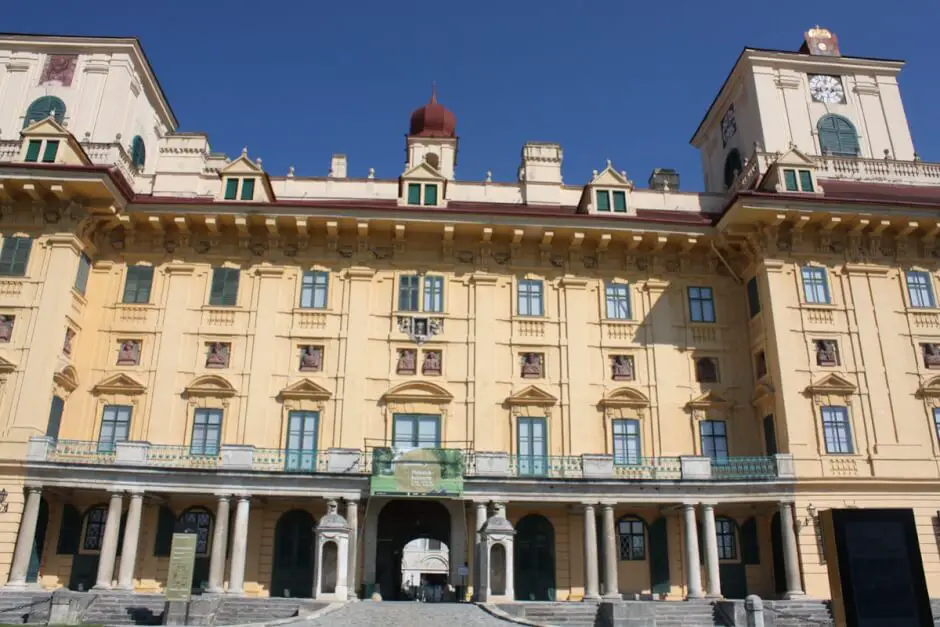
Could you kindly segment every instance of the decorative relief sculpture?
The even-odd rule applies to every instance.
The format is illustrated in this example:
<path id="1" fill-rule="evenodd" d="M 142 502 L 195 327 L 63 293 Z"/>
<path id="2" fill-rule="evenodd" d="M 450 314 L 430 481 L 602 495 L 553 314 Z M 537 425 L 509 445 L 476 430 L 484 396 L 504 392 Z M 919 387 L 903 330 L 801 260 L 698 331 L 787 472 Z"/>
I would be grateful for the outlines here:
<path id="1" fill-rule="evenodd" d="M 611 357 L 611 361 L 612 379 L 616 381 L 635 381 L 634 360 L 633 356 L 627 355 L 616 355 Z"/>
<path id="2" fill-rule="evenodd" d="M 0 342 L 7 342 L 11 341 L 15 319 L 15 316 L 11 315 L 0 315 Z"/>
<path id="3" fill-rule="evenodd" d="M 425 351 L 423 355 L 422 374 L 427 375 L 441 375 L 442 359 L 442 352 L 439 350 L 428 350 L 430 351 Z"/>
<path id="4" fill-rule="evenodd" d="M 521 360 L 521 376 L 524 378 L 542 378 L 543 372 L 544 356 L 539 353 L 523 353 Z"/>
<path id="5" fill-rule="evenodd" d="M 695 367 L 696 381 L 702 383 L 713 383 L 718 382 L 718 363 L 716 358 L 712 357 L 695 358 Z"/>
<path id="6" fill-rule="evenodd" d="M 837 342 L 834 340 L 816 340 L 815 345 L 817 365 L 822 366 L 835 366 L 839 365 L 838 350 Z"/>
<path id="7" fill-rule="evenodd" d="M 323 353 L 323 346 L 303 345 L 300 348 L 300 355 L 299 370 L 309 372 L 318 372 L 322 371 Z"/>
<path id="8" fill-rule="evenodd" d="M 231 343 L 215 342 L 211 342 L 207 344 L 207 355 L 205 365 L 208 368 L 227 368 L 229 364 Z"/>
<path id="9" fill-rule="evenodd" d="M 432 337 L 443 331 L 443 318 L 439 318 L 422 316 L 398 316 L 397 320 L 398 324 L 399 332 L 408 335 L 416 344 L 420 345 L 427 341 Z"/>
<path id="10" fill-rule="evenodd" d="M 70 86 L 73 80 L 78 58 L 78 55 L 48 55 L 46 61 L 39 83 L 41 85 L 59 85 L 65 87 Z"/>
<path id="11" fill-rule="evenodd" d="M 417 353 L 416 349 L 399 349 L 396 370 L 396 374 L 416 374 L 416 363 Z"/>
<path id="12" fill-rule="evenodd" d="M 921 345 L 923 356 L 924 367 L 928 369 L 940 369 L 940 344 L 934 343 L 922 343 Z"/>
<path id="13" fill-rule="evenodd" d="M 67 328 L 65 335 L 62 352 L 66 355 L 71 355 L 72 349 L 72 342 L 75 336 L 76 336 L 76 332 L 71 328 Z"/>
<path id="14" fill-rule="evenodd" d="M 117 359 L 117 365 L 137 365 L 140 363 L 141 345 L 141 340 L 121 340 L 120 347 Z"/>

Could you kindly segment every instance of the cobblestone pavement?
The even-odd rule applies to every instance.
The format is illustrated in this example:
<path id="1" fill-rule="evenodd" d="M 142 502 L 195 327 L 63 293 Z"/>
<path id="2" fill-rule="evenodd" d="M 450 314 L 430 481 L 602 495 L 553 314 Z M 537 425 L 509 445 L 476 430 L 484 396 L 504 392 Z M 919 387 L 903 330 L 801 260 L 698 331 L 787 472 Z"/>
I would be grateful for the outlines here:
<path id="1" fill-rule="evenodd" d="M 383 602 L 362 601 L 347 604 L 340 609 L 313 620 L 303 623 L 303 627 L 349 626 L 364 627 L 496 627 L 507 627 L 512 624 L 494 617 L 472 604 L 440 603 L 436 604 L 409 602 Z"/>

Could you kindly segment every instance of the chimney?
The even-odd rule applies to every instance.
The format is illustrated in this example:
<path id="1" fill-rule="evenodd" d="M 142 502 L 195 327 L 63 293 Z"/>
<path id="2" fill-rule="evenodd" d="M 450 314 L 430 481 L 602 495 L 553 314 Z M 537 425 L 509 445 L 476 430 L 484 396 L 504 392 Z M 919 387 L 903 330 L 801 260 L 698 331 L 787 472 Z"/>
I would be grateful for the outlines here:
<path id="1" fill-rule="evenodd" d="M 650 189 L 661 191 L 678 191 L 680 188 L 680 181 L 679 174 L 676 170 L 669 168 L 655 168 L 649 178 L 648 184 Z"/>
<path id="2" fill-rule="evenodd" d="M 329 178 L 347 178 L 347 162 L 345 154 L 333 154 L 331 160 L 331 164 L 329 174 Z"/>
<path id="3" fill-rule="evenodd" d="M 522 152 L 522 163 L 519 169 L 519 180 L 523 187 L 525 195 L 525 199 L 528 204 L 561 204 L 562 168 L 563 152 L 559 144 L 540 142 L 529 142 L 524 145 Z"/>

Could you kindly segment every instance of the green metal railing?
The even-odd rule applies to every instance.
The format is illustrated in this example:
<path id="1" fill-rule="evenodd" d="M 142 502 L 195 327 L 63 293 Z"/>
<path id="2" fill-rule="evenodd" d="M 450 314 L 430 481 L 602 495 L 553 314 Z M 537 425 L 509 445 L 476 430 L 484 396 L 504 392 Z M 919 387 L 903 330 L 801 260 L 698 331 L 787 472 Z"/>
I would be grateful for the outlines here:
<path id="1" fill-rule="evenodd" d="M 93 441 L 59 439 L 55 443 L 54 448 L 49 452 L 48 460 L 69 463 L 106 464 L 113 463 L 115 456 L 113 450 L 99 449 L 99 442 Z"/>
<path id="2" fill-rule="evenodd" d="M 776 462 L 773 457 L 731 457 L 721 460 L 712 460 L 711 467 L 712 479 L 718 481 L 766 481 L 776 479 L 777 473 Z"/>
<path id="3" fill-rule="evenodd" d="M 577 477 L 583 477 L 583 465 L 581 456 L 544 456 L 512 455 L 510 459 L 510 475 L 526 477 L 550 477 L 554 478 Z"/>
<path id="4" fill-rule="evenodd" d="M 626 463 L 616 463 L 620 460 L 615 460 L 614 469 L 614 478 L 633 480 L 681 480 L 681 464 L 678 457 L 639 457 L 626 460 Z"/>
<path id="5" fill-rule="evenodd" d="M 189 468 L 215 468 L 220 465 L 221 455 L 217 452 L 213 454 L 202 454 L 192 452 L 191 447 L 184 445 L 173 445 L 151 444 L 147 452 L 147 464 L 155 466 Z"/>
<path id="6" fill-rule="evenodd" d="M 326 472 L 328 468 L 328 455 L 322 451 L 307 451 L 289 450 L 277 448 L 254 448 L 252 466 L 253 470 L 307 473 Z"/>

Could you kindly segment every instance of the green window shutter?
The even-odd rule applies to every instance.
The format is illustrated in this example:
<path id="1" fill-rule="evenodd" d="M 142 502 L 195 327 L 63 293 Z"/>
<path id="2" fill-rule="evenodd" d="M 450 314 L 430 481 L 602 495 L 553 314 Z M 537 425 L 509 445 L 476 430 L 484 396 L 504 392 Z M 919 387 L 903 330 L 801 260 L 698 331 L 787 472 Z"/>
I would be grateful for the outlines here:
<path id="1" fill-rule="evenodd" d="M 50 408 L 50 415 L 47 423 L 46 436 L 54 440 L 58 438 L 62 416 L 64 411 L 64 400 L 58 396 L 53 396 Z"/>
<path id="2" fill-rule="evenodd" d="M 410 204 L 416 205 L 420 204 L 421 198 L 421 184 L 409 183 L 408 188 L 407 203 Z"/>
<path id="3" fill-rule="evenodd" d="M 123 303 L 149 303 L 153 276 L 153 266 L 133 266 L 128 268 L 123 298 Z"/>
<path id="4" fill-rule="evenodd" d="M 814 192 L 814 187 L 813 185 L 811 172 L 807 170 L 799 170 L 800 187 L 803 192 Z"/>
<path id="5" fill-rule="evenodd" d="M 72 504 L 64 504 L 63 509 L 56 552 L 60 555 L 73 555 L 77 554 L 79 546 L 82 527 L 82 517 L 79 511 Z"/>
<path id="6" fill-rule="evenodd" d="M 56 157 L 59 144 L 59 140 L 47 140 L 43 153 L 42 160 L 43 163 L 51 163 L 55 162 Z"/>
<path id="7" fill-rule="evenodd" d="M 596 206 L 597 211 L 610 211 L 610 196 L 608 191 L 596 191 L 597 208 Z"/>
<path id="8" fill-rule="evenodd" d="M 60 99 L 54 96 L 44 96 L 35 100 L 29 107 L 24 118 L 23 129 L 31 124 L 45 119 L 53 114 L 57 123 L 62 124 L 64 120 L 66 109 L 64 102 Z"/>
<path id="9" fill-rule="evenodd" d="M 254 196 L 255 180 L 252 178 L 244 178 L 242 182 L 241 200 L 253 200 Z"/>
<path id="10" fill-rule="evenodd" d="M 740 537 L 742 563 L 746 564 L 751 564 L 755 565 L 760 563 L 759 550 L 759 546 L 756 521 L 752 516 L 742 524 L 739 531 Z"/>
<path id="11" fill-rule="evenodd" d="M 171 552 L 172 538 L 175 528 L 176 522 L 176 518 L 172 510 L 165 506 L 161 506 L 159 511 L 157 528 L 153 555 L 159 557 L 165 557 L 169 556 Z"/>
<path id="12" fill-rule="evenodd" d="M 37 162 L 38 160 L 41 148 L 42 142 L 41 140 L 29 140 L 29 141 L 25 158 L 25 162 Z"/>
<path id="13" fill-rule="evenodd" d="M 239 270 L 231 268 L 214 268 L 210 297 L 210 305 L 221 306 L 234 306 L 237 301 L 237 295 L 239 279 Z"/>
<path id="14" fill-rule="evenodd" d="M 614 209 L 615 212 L 626 212 L 626 203 L 625 192 L 621 191 L 613 191 Z"/>
<path id="15" fill-rule="evenodd" d="M 424 190 L 424 205 L 436 205 L 438 197 L 437 190 L 437 185 L 433 184 L 426 184 Z"/>
<path id="16" fill-rule="evenodd" d="M 225 187 L 224 200 L 232 200 L 236 199 L 239 179 L 235 178 L 228 178 L 225 182 Z"/>
<path id="17" fill-rule="evenodd" d="M 146 148 L 143 139 L 139 136 L 135 136 L 132 142 L 131 149 L 131 160 L 133 165 L 139 170 L 143 169 L 146 159 Z"/>
<path id="18" fill-rule="evenodd" d="M 10 237 L 4 239 L 2 249 L 0 249 L 0 275 L 13 276 L 25 276 L 32 242 L 31 238 L 25 237 Z"/>
<path id="19" fill-rule="evenodd" d="M 785 187 L 787 191 L 799 191 L 799 188 L 797 182 L 796 172 L 791 169 L 785 169 L 784 172 Z"/>

